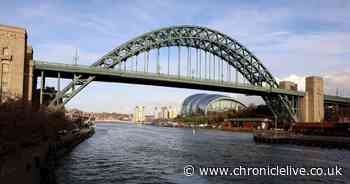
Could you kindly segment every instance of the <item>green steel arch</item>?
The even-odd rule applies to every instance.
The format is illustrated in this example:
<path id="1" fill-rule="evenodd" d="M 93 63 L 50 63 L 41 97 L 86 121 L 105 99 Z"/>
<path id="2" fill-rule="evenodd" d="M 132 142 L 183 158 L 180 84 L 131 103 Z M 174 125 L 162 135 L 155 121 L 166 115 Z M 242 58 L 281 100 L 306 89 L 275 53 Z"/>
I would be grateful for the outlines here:
<path id="1" fill-rule="evenodd" d="M 112 50 L 91 66 L 100 67 L 112 68 L 119 63 L 125 61 L 129 58 L 143 52 L 149 51 L 149 50 L 163 47 L 176 46 L 191 47 L 200 49 L 211 53 L 219 57 L 227 62 L 239 71 L 251 84 L 260 86 L 264 83 L 268 84 L 271 87 L 277 88 L 278 85 L 274 78 L 262 63 L 250 51 L 237 41 L 226 35 L 217 31 L 204 27 L 184 25 L 186 26 L 179 26 L 169 27 L 146 33 L 123 44 Z"/>
<path id="2" fill-rule="evenodd" d="M 90 67 L 114 68 L 118 64 L 125 61 L 129 58 L 152 49 L 156 49 L 164 47 L 170 47 L 174 46 L 185 47 L 191 47 L 203 50 L 219 57 L 237 70 L 248 80 L 251 85 L 262 86 L 267 86 L 271 88 L 278 88 L 278 84 L 270 72 L 266 68 L 259 59 L 240 43 L 228 36 L 222 33 L 205 27 L 186 25 L 182 26 L 176 26 L 164 28 L 146 33 L 127 42 L 113 49 L 93 64 Z M 287 121 L 292 122 L 297 120 L 295 112 L 292 112 L 291 105 L 286 95 L 279 94 L 275 95 L 263 96 L 262 97 L 270 108 L 278 121 Z M 59 93 L 50 105 L 54 105 L 57 102 L 61 101 L 63 105 L 69 101 L 74 96 L 87 85 L 94 80 L 94 75 L 84 80 L 77 76 L 76 79 Z M 78 88 L 72 89 L 76 84 L 81 86 Z M 70 89 L 69 96 L 67 94 Z"/>

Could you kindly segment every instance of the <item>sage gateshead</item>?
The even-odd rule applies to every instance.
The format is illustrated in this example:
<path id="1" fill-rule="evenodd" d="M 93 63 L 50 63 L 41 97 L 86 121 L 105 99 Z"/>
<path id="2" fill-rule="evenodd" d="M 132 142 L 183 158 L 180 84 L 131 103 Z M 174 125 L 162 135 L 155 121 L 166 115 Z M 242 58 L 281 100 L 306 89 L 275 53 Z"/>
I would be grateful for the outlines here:
<path id="1" fill-rule="evenodd" d="M 195 94 L 186 98 L 183 102 L 181 109 L 181 115 L 184 116 L 195 116 L 206 115 L 211 112 L 222 112 L 231 110 L 235 110 L 237 111 L 247 107 L 246 106 L 240 102 L 233 98 L 228 96 L 216 94 Z"/>

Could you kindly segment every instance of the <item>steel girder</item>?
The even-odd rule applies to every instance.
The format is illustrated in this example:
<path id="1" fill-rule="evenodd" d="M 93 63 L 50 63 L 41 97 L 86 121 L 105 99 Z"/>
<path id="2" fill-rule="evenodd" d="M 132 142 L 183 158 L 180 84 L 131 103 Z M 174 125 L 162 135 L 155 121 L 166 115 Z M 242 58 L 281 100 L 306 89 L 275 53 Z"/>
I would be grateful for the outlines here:
<path id="1" fill-rule="evenodd" d="M 179 26 L 169 27 L 146 33 L 119 46 L 109 52 L 92 65 L 91 67 L 113 68 L 118 64 L 125 61 L 129 58 L 152 49 L 175 46 L 184 47 L 191 47 L 203 50 L 219 57 L 235 68 L 238 71 L 248 80 L 250 84 L 260 86 L 264 85 L 273 88 L 278 88 L 278 84 L 270 72 L 265 67 L 256 56 L 253 55 L 250 51 L 237 41 L 222 33 L 205 27 L 193 26 L 186 26 Z M 268 96 L 262 97 L 275 113 L 279 120 L 290 121 L 296 121 L 296 116 L 291 110 L 291 106 L 286 95 Z M 55 99 L 50 104 L 50 106 L 54 105 L 61 101 L 63 106 L 66 103 L 87 85 L 94 80 L 94 75 L 86 79 L 82 79 L 78 75 L 75 81 L 74 79 L 69 85 L 56 95 Z M 276 111 L 283 112 L 282 114 Z M 283 117 L 278 117 L 282 115 L 283 114 Z"/>

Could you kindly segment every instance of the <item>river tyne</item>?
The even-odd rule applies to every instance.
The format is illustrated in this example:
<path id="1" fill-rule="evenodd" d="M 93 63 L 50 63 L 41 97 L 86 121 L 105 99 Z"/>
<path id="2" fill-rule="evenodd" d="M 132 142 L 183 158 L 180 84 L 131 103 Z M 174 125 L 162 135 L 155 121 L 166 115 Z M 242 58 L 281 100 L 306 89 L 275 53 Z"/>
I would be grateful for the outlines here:
<path id="1" fill-rule="evenodd" d="M 248 133 L 236 133 L 217 130 L 200 129 L 194 130 L 187 128 L 170 128 L 145 125 L 127 124 L 97 123 L 96 134 L 79 145 L 74 150 L 59 161 L 56 173 L 58 184 L 100 184 L 123 183 L 211 183 L 291 183 L 295 184 L 302 183 L 350 183 L 350 150 L 345 150 L 290 145 L 276 145 L 256 144 L 253 140 L 252 135 Z M 288 166 L 309 168 L 316 167 L 329 168 L 337 166 L 342 167 L 342 176 L 203 176 L 199 174 L 198 167 L 223 167 L 232 168 L 241 166 L 252 167 L 267 167 L 268 165 L 283 167 Z M 195 171 L 193 176 L 186 176 L 183 168 L 188 165 L 192 165 Z"/>

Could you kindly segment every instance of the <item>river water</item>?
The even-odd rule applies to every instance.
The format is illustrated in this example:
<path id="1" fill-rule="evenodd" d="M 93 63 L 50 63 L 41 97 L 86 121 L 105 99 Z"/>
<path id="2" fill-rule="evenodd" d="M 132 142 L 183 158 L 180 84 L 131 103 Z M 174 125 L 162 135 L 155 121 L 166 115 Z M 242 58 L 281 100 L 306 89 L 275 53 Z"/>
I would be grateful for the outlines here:
<path id="1" fill-rule="evenodd" d="M 350 150 L 344 150 L 290 145 L 275 145 L 255 144 L 250 133 L 235 133 L 216 130 L 208 130 L 202 129 L 194 131 L 187 128 L 171 128 L 150 126 L 146 125 L 126 124 L 98 123 L 95 135 L 80 144 L 60 161 L 56 172 L 58 184 L 99 184 L 122 183 L 189 183 L 193 184 L 200 183 L 294 183 L 350 183 Z M 232 168 L 241 166 L 250 167 L 260 167 L 275 166 L 284 167 L 288 166 L 309 168 L 314 167 L 320 167 L 324 168 L 337 166 L 342 167 L 342 176 L 200 176 L 198 167 L 225 167 Z M 193 176 L 186 176 L 183 168 L 187 165 L 192 165 L 195 171 Z"/>

